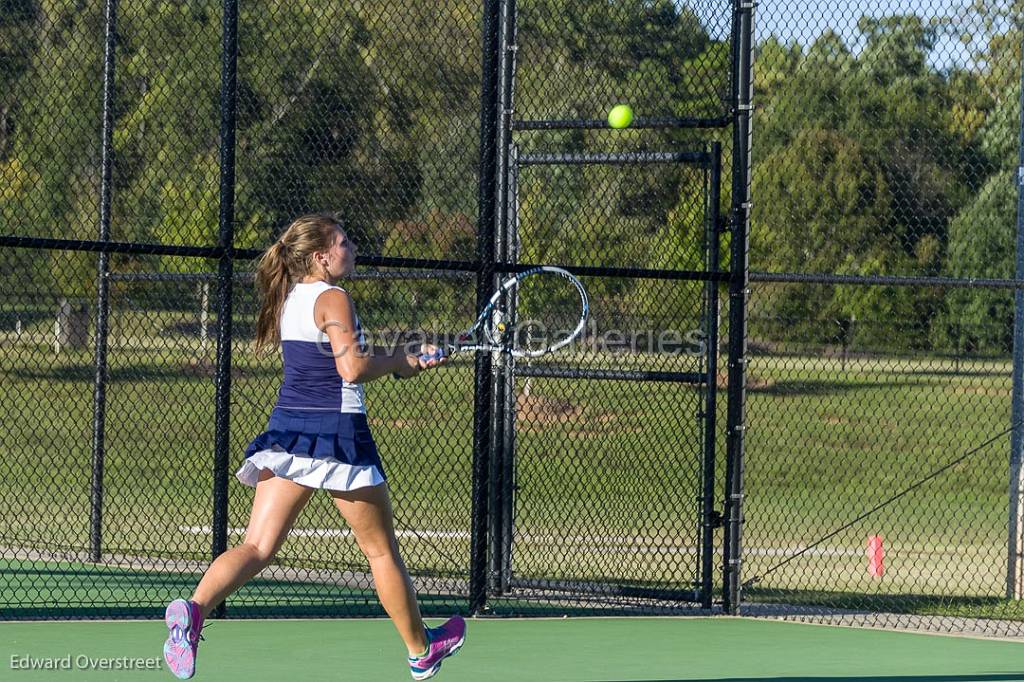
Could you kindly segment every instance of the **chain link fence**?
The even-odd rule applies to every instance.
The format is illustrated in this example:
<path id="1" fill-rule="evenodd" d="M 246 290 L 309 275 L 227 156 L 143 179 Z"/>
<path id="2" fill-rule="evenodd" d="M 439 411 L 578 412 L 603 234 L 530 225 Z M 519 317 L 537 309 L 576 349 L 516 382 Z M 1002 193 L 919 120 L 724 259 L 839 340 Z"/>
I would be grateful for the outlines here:
<path id="1" fill-rule="evenodd" d="M 537 262 L 564 265 L 580 275 L 593 298 L 588 332 L 572 350 L 529 363 L 482 356 L 409 381 L 369 385 L 369 417 L 389 475 L 400 545 L 428 614 L 456 611 L 483 613 L 725 612 L 1020 635 L 1019 446 L 1010 450 L 1013 386 L 1022 14 L 1016 2 L 773 3 L 755 9 L 747 2 L 382 2 L 57 4 L 18 0 L 0 6 L 0 265 L 5 474 L 0 480 L 0 613 L 4 617 L 145 617 L 192 587 L 212 556 L 242 539 L 253 492 L 229 480 L 246 441 L 264 428 L 281 376 L 280 360 L 253 355 L 252 259 L 300 212 L 334 210 L 360 248 L 360 273 L 347 284 L 379 345 L 449 335 L 467 326 L 499 277 Z M 228 600 L 226 615 L 380 615 L 363 557 L 332 505 L 315 496 L 271 567 Z M 603 118 L 616 102 L 634 107 L 633 126 L 612 131 Z M 747 67 L 751 61 L 756 106 L 750 155 Z"/>
<path id="2" fill-rule="evenodd" d="M 533 262 L 564 264 L 580 272 L 590 292 L 593 315 L 578 348 L 519 368 L 488 357 L 456 362 L 411 382 L 378 382 L 368 387 L 369 416 L 389 474 L 398 538 L 427 613 L 489 611 L 509 613 L 681 608 L 678 598 L 711 600 L 712 528 L 701 523 L 714 501 L 704 468 L 714 454 L 708 447 L 708 329 L 716 324 L 717 234 L 723 154 L 730 117 L 732 5 L 564 7 L 557 3 L 420 5 L 394 1 L 330 7 L 322 3 L 91 3 L 72 8 L 27 0 L 3 5 L 4 99 L 0 158 L 4 189 L 4 361 L 11 426 L 0 553 L 4 617 L 145 617 L 192 586 L 213 555 L 242 540 L 253 492 L 229 481 L 246 441 L 263 429 L 280 381 L 280 360 L 254 355 L 252 260 L 298 213 L 335 211 L 360 250 L 360 270 L 347 285 L 376 344 L 452 335 L 469 324 L 497 278 Z M 315 497 L 270 568 L 231 597 L 222 615 L 380 615 L 365 561 L 333 506 Z M 631 102 L 640 114 L 633 130 L 609 131 L 603 116 L 616 101 Z"/>
<path id="3" fill-rule="evenodd" d="M 744 559 L 744 610 L 806 620 L 1018 635 L 1021 610 L 1016 472 L 1020 441 L 1011 441 L 1014 357 L 1014 282 L 1016 263 L 1021 61 L 1021 6 L 1011 2 L 938 2 L 774 4 L 758 7 L 754 67 L 756 100 L 748 346 Z"/>

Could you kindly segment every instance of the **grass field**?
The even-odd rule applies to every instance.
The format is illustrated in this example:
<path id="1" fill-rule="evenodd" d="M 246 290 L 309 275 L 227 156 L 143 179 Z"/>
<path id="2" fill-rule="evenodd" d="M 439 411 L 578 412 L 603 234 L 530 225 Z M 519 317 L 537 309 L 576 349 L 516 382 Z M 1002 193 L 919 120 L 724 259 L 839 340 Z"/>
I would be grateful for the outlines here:
<path id="1" fill-rule="evenodd" d="M 1009 427 L 1010 364 L 996 361 L 959 362 L 922 358 L 863 359 L 848 362 L 842 371 L 839 361 L 801 357 L 756 357 L 749 368 L 753 390 L 748 394 L 747 480 L 745 547 L 800 548 L 867 511 Z M 1024 612 L 1017 603 L 1005 601 L 1009 472 L 1009 435 L 1002 436 L 954 467 L 774 573 L 748 591 L 748 600 L 828 604 L 837 608 L 890 608 L 912 612 L 1021 617 Z M 886 553 L 885 575 L 875 578 L 867 572 L 866 541 L 871 534 L 884 536 Z M 785 558 L 772 551 L 748 551 L 744 567 L 745 579 L 759 575 Z"/>
<path id="2" fill-rule="evenodd" d="M 959 362 L 921 358 L 850 359 L 756 356 L 748 373 L 744 577 L 752 577 L 1008 426 L 1010 400 L 1009 361 Z M 700 396 L 696 389 L 676 385 L 534 379 L 519 400 L 515 572 L 523 576 L 687 586 L 696 576 L 700 471 Z M 835 604 L 887 597 L 893 608 L 918 612 L 1022 615 L 1005 600 L 1008 436 L 863 522 L 767 576 L 745 595 L 753 600 Z M 214 385 L 207 365 L 197 359 L 195 339 L 144 343 L 129 338 L 113 344 L 109 359 L 103 522 L 103 553 L 181 561 L 204 561 L 209 555 L 214 425 Z M 5 455 L 0 461 L 0 545 L 6 548 L 81 550 L 89 547 L 92 389 L 91 355 L 88 351 L 55 353 L 50 345 L 6 344 L 1 367 L 5 383 Z M 367 387 L 371 423 L 390 479 L 403 550 L 411 568 L 422 576 L 465 578 L 468 563 L 472 449 L 472 365 L 461 361 L 410 382 L 378 381 Z M 296 569 L 362 571 L 365 563 L 326 497 L 320 496 L 303 513 L 279 560 Z M 278 360 L 257 360 L 241 342 L 234 350 L 231 458 L 232 474 L 249 439 L 263 428 L 280 380 Z M 592 366 L 694 369 L 692 357 L 590 354 L 575 359 Z M 231 542 L 237 542 L 246 523 L 252 491 L 229 479 Z M 865 538 L 877 534 L 886 538 L 886 573 L 880 579 L 866 573 Z M 721 435 L 716 500 L 720 508 L 725 447 Z M 719 398 L 719 435 L 725 431 L 725 391 Z M 8 577 L 3 600 L 18 596 Z"/>

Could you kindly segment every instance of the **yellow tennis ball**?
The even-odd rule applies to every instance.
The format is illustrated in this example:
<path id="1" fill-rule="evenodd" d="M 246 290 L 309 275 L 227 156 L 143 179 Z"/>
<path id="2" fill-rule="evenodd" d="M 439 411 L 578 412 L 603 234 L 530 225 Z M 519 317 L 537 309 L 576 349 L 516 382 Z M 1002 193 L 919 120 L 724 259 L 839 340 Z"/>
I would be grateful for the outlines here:
<path id="1" fill-rule="evenodd" d="M 634 114 L 632 109 L 629 105 L 620 104 L 612 108 L 609 113 L 607 119 L 610 126 L 616 129 L 626 128 L 632 123 Z"/>

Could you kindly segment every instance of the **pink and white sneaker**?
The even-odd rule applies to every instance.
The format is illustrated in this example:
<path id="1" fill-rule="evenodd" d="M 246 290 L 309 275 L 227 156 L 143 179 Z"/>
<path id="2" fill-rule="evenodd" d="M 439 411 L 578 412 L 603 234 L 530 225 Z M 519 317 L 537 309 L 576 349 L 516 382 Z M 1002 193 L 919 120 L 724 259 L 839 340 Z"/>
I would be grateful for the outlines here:
<path id="1" fill-rule="evenodd" d="M 464 643 L 466 634 L 466 624 L 463 618 L 459 616 L 454 616 L 437 628 L 427 628 L 428 649 L 426 654 L 421 657 L 409 657 L 411 676 L 416 680 L 423 680 L 433 677 L 439 670 L 444 659 L 457 653 Z"/>
<path id="2" fill-rule="evenodd" d="M 204 620 L 201 610 L 195 602 L 177 598 L 166 607 L 165 622 L 170 632 L 163 648 L 164 658 L 171 672 L 179 679 L 190 679 L 195 673 L 197 652 Z"/>

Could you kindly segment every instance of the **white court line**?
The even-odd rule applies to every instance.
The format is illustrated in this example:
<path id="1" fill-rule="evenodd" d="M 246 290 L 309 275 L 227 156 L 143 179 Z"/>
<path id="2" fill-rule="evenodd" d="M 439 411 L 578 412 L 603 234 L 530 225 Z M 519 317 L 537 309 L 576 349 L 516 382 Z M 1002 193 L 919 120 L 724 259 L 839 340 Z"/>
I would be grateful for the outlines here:
<path id="1" fill-rule="evenodd" d="M 520 542 L 557 545 L 576 544 L 587 545 L 586 549 L 603 552 L 628 550 L 636 552 L 697 554 L 698 548 L 688 545 L 638 545 L 635 538 L 610 536 L 544 536 L 518 533 L 515 538 Z M 398 538 L 429 539 L 453 539 L 470 540 L 470 532 L 462 531 L 410 530 L 395 530 Z M 351 530 L 343 528 L 293 528 L 289 536 L 326 538 L 335 537 L 347 538 L 352 536 Z M 830 557 L 847 556 L 866 556 L 866 548 L 821 547 L 805 551 L 805 555 Z M 804 546 L 790 547 L 744 548 L 744 552 L 755 556 L 784 557 L 803 551 Z M 212 535 L 211 526 L 179 526 L 181 532 L 198 535 Z M 240 527 L 228 527 L 228 535 L 243 535 L 247 529 Z"/>
<path id="2" fill-rule="evenodd" d="M 289 536 L 308 537 L 352 537 L 351 530 L 340 528 L 323 529 L 317 528 L 294 528 L 290 531 Z M 428 537 L 442 539 L 470 539 L 470 533 L 462 531 L 418 531 L 396 530 L 396 537 Z M 208 535 L 212 535 L 212 526 L 180 526 L 179 530 L 186 533 Z M 246 528 L 228 527 L 228 535 L 242 535 L 246 532 Z"/>

